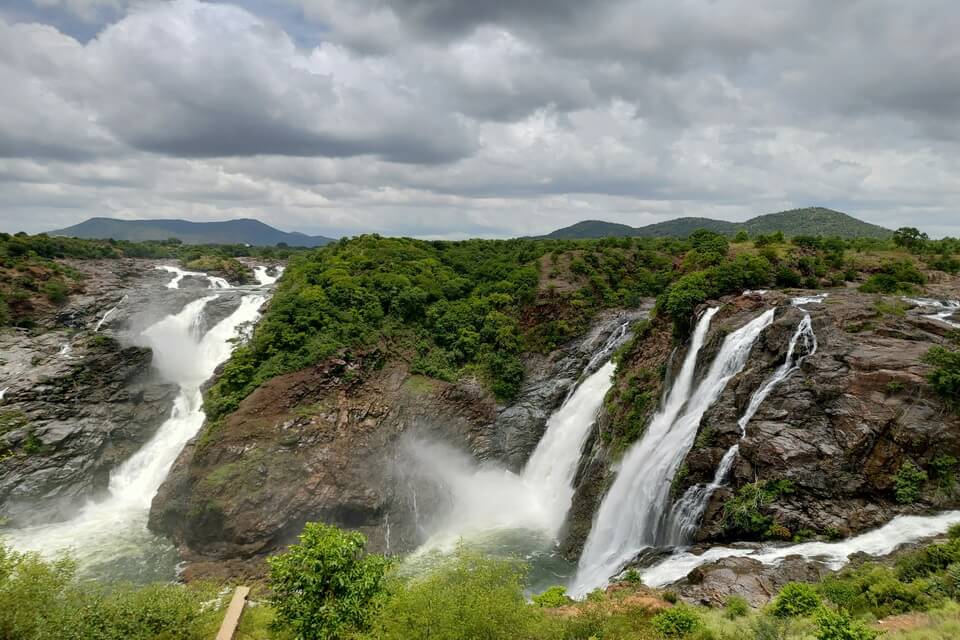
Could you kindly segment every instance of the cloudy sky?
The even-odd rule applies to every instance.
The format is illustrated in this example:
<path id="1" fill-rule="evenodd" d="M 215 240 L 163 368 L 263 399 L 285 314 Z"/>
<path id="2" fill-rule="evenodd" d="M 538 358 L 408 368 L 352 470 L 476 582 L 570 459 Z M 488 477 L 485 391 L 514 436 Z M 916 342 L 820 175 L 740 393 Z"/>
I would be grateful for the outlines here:
<path id="1" fill-rule="evenodd" d="M 829 206 L 887 226 L 916 225 L 935 235 L 960 235 L 960 7 L 951 0 L 766 0 L 239 0 L 217 3 L 194 0 L 2 0 L 0 15 L 0 230 L 46 231 L 95 216 L 213 220 L 252 216 L 286 230 L 338 235 L 369 231 L 427 237 L 498 237 L 545 232 L 586 218 L 641 225 L 687 214 L 741 220 L 756 214 L 809 205 Z"/>

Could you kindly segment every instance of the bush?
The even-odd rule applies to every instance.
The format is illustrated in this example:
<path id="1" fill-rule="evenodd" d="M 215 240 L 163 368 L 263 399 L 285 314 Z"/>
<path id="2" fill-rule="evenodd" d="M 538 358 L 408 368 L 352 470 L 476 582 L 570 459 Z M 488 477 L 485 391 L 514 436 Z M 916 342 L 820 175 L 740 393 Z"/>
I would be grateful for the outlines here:
<path id="1" fill-rule="evenodd" d="M 724 615 L 731 620 L 748 615 L 750 611 L 750 606 L 747 600 L 741 596 L 735 595 L 731 595 L 726 600 L 724 608 Z"/>
<path id="2" fill-rule="evenodd" d="M 922 361 L 934 367 L 928 375 L 928 380 L 935 391 L 953 411 L 960 411 L 960 351 L 953 351 L 941 346 L 935 346 L 926 353 Z"/>
<path id="3" fill-rule="evenodd" d="M 155 640 L 159 639 L 198 640 L 209 638 L 214 634 L 222 613 L 208 604 L 217 596 L 210 587 L 157 584 L 144 587 L 116 586 L 108 590 L 90 583 L 78 583 L 75 579 L 75 563 L 68 559 L 46 561 L 32 553 L 20 553 L 0 544 L 0 640 Z"/>
<path id="4" fill-rule="evenodd" d="M 542 608 L 554 608 L 564 606 L 572 603 L 572 599 L 567 596 L 566 591 L 566 587 L 560 585 L 556 585 L 549 588 L 540 594 L 532 598 L 533 603 Z"/>
<path id="5" fill-rule="evenodd" d="M 901 504 L 911 504 L 919 500 L 923 483 L 927 480 L 927 473 L 918 467 L 911 460 L 906 460 L 901 466 L 894 477 L 894 486 L 896 501 Z"/>
<path id="6" fill-rule="evenodd" d="M 914 285 L 921 285 L 926 283 L 926 278 L 911 260 L 901 260 L 903 261 L 890 262 L 883 265 L 880 272 L 873 275 L 860 287 L 860 291 L 870 293 L 911 293 L 914 289 Z"/>
<path id="7" fill-rule="evenodd" d="M 384 590 L 384 580 L 389 561 L 380 555 L 364 554 L 365 537 L 359 533 L 342 531 L 335 527 L 321 523 L 308 523 L 299 537 L 300 543 L 291 546 L 287 552 L 268 559 L 270 571 L 269 584 L 273 592 L 272 602 L 276 610 L 276 620 L 278 627 L 291 629 L 299 638 L 324 640 L 339 638 L 349 631 L 366 627 L 375 599 Z"/>
<path id="8" fill-rule="evenodd" d="M 817 640 L 872 640 L 880 634 L 868 628 L 863 622 L 853 619 L 844 611 L 836 612 L 822 607 L 815 617 L 817 628 L 816 636 Z"/>
<path id="9" fill-rule="evenodd" d="M 776 481 L 760 481 L 742 486 L 724 505 L 724 528 L 731 532 L 741 532 L 749 535 L 769 537 L 779 537 L 775 528 L 776 524 L 771 517 L 763 512 L 764 508 L 775 501 L 779 497 L 793 492 L 793 483 L 787 479 Z"/>
<path id="10" fill-rule="evenodd" d="M 65 283 L 59 280 L 48 280 L 42 287 L 44 293 L 49 300 L 55 304 L 60 305 L 64 304 L 69 299 L 69 290 Z"/>
<path id="11" fill-rule="evenodd" d="M 702 622 L 696 611 L 689 607 L 683 606 L 675 606 L 661 612 L 652 618 L 651 624 L 662 638 L 681 638 L 689 635 L 702 627 Z"/>
<path id="12" fill-rule="evenodd" d="M 370 637 L 380 640 L 511 640 L 530 636 L 543 619 L 539 607 L 528 606 L 523 595 L 525 568 L 515 562 L 481 557 L 461 549 L 453 558 L 443 562 L 431 573 L 394 588 L 387 601 L 373 621 Z"/>
<path id="13" fill-rule="evenodd" d="M 790 582 L 783 587 L 771 606 L 771 613 L 777 617 L 782 618 L 807 616 L 819 607 L 821 603 L 820 598 L 813 586 L 804 583 Z"/>

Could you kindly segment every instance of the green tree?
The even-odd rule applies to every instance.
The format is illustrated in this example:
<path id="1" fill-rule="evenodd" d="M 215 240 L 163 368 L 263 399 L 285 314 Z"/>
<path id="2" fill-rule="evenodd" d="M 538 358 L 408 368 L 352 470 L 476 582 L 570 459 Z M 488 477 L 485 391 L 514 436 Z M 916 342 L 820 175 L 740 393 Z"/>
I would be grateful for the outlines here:
<path id="1" fill-rule="evenodd" d="M 276 622 L 278 626 L 292 630 L 300 640 L 336 640 L 366 626 L 373 607 L 374 599 L 383 592 L 385 576 L 391 562 L 382 556 L 364 553 L 365 537 L 360 533 L 343 531 L 333 526 L 321 523 L 307 523 L 299 538 L 299 544 L 291 546 L 288 551 L 267 560 L 270 568 L 269 584 L 273 592 L 272 602 L 276 610 Z"/>
<path id="2" fill-rule="evenodd" d="M 926 243 L 929 239 L 928 234 L 921 232 L 916 228 L 910 227 L 901 227 L 894 232 L 893 239 L 894 244 L 913 252 L 920 250 Z"/>

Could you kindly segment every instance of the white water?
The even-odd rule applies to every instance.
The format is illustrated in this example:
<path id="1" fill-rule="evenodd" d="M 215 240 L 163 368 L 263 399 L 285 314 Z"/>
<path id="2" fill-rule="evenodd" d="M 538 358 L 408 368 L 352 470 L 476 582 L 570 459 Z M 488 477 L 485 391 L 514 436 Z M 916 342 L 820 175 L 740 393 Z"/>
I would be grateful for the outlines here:
<path id="1" fill-rule="evenodd" d="M 608 361 L 579 384 L 548 420 L 543 436 L 520 475 L 494 465 L 478 465 L 471 457 L 440 445 L 419 443 L 413 452 L 424 472 L 440 481 L 446 490 L 451 508 L 420 550 L 449 549 L 462 539 L 482 540 L 506 531 L 524 530 L 534 532 L 538 541 L 551 545 L 564 522 L 574 494 L 573 481 L 585 444 L 607 392 L 612 385 L 615 363 Z M 627 324 L 615 331 L 598 353 L 608 358 L 627 336 Z"/>
<path id="2" fill-rule="evenodd" d="M 164 265 L 155 266 L 156 269 L 165 271 L 174 274 L 174 278 L 166 285 L 167 288 L 174 289 L 179 289 L 180 283 L 187 276 L 207 279 L 209 284 L 208 288 L 215 289 L 225 289 L 230 288 L 229 282 L 222 277 L 212 276 L 204 273 L 187 271 L 174 266 Z"/>
<path id="3" fill-rule="evenodd" d="M 604 584 L 644 548 L 657 544 L 661 537 L 665 522 L 671 481 L 691 446 L 702 416 L 718 397 L 732 377 L 741 371 L 757 338 L 773 320 L 774 309 L 768 310 L 740 329 L 726 337 L 708 372 L 691 396 L 690 389 L 696 359 L 715 309 L 711 309 L 699 322 L 681 372 L 663 410 L 654 417 L 641 439 L 628 450 L 614 483 L 603 500 L 586 543 L 571 591 L 576 595 L 582 595 Z"/>
<path id="4" fill-rule="evenodd" d="M 241 325 L 256 320 L 265 297 L 260 295 L 243 296 L 237 309 L 202 336 L 198 335 L 199 321 L 206 305 L 218 296 L 210 296 L 190 302 L 178 313 L 168 316 L 144 331 L 141 337 L 153 348 L 155 364 L 163 377 L 178 384 L 180 389 L 170 416 L 144 446 L 110 475 L 108 496 L 103 501 L 87 503 L 71 521 L 8 531 L 8 540 L 15 548 L 36 550 L 46 555 L 54 555 L 70 549 L 82 567 L 130 559 L 134 562 L 150 554 L 157 543 L 145 527 L 151 501 L 183 447 L 199 430 L 203 422 L 201 384 L 212 375 L 216 367 L 228 358 Z"/>
<path id="5" fill-rule="evenodd" d="M 118 303 L 104 314 L 97 323 L 94 328 L 94 333 L 98 332 L 105 323 L 116 313 L 120 306 L 127 302 L 128 296 L 124 295 Z M 61 351 L 61 355 L 65 355 L 69 350 L 69 343 Z"/>
<path id="6" fill-rule="evenodd" d="M 951 525 L 960 521 L 960 511 L 951 511 L 931 516 L 898 516 L 882 527 L 845 540 L 834 542 L 810 542 L 784 546 L 755 549 L 720 547 L 713 547 L 699 555 L 686 552 L 678 553 L 651 567 L 640 570 L 644 584 L 653 587 L 660 587 L 680 580 L 696 567 L 727 557 L 749 557 L 769 565 L 776 565 L 791 554 L 822 561 L 831 569 L 836 570 L 846 565 L 849 555 L 860 552 L 878 556 L 889 554 L 902 545 L 945 533 Z"/>
<path id="7" fill-rule="evenodd" d="M 276 275 L 272 276 L 268 274 L 268 266 L 255 266 L 253 270 L 254 271 L 254 275 L 259 285 L 264 286 L 272 285 L 279 279 L 283 272 L 284 268 L 281 266 L 274 267 L 274 271 Z"/>
<path id="8" fill-rule="evenodd" d="M 940 321 L 954 328 L 960 328 L 960 322 L 950 319 L 955 316 L 960 316 L 960 301 L 952 300 L 941 300 L 926 298 L 904 298 L 905 301 L 928 310 L 933 310 L 934 313 L 924 315 L 924 317 Z"/>
<path id="9" fill-rule="evenodd" d="M 814 304 L 823 303 L 830 293 L 822 293 L 811 296 L 807 296 L 797 297 L 792 299 L 792 304 L 798 307 L 802 307 L 809 304 Z"/>
<path id="10" fill-rule="evenodd" d="M 0 400 L 1 402 L 4 398 L 6 393 L 9 389 L 9 387 L 4 387 L 6 388 L 0 389 Z"/>
<path id="11" fill-rule="evenodd" d="M 711 484 L 690 487 L 681 499 L 677 502 L 672 511 L 669 535 L 669 545 L 676 546 L 688 544 L 695 533 L 711 496 L 716 489 L 723 485 L 739 451 L 739 442 L 730 447 L 722 458 Z M 812 327 L 810 314 L 805 314 L 790 341 L 785 359 L 781 366 L 754 392 L 746 409 L 738 422 L 742 440 L 746 435 L 747 426 L 772 390 L 801 366 L 804 360 L 815 353 L 817 349 L 817 339 Z M 802 342 L 802 353 L 798 356 L 797 348 Z"/>

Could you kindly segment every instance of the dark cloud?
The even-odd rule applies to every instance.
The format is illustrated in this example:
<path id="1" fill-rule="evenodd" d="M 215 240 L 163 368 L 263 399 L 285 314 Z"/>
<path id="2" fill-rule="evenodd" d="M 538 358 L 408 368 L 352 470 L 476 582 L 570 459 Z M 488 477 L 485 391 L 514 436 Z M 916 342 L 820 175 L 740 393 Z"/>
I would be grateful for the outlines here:
<path id="1" fill-rule="evenodd" d="M 218 218 L 249 216 L 313 232 L 381 232 L 450 237 L 538 233 L 590 217 L 643 225 L 681 214 L 741 218 L 778 209 L 824 203 L 890 227 L 904 217 L 936 234 L 960 232 L 955 206 L 960 198 L 960 48 L 960 7 L 946 0 L 895 3 L 891 0 L 768 2 L 741 0 L 464 1 L 460 0 L 237 0 L 229 4 L 191 0 L 10 0 L 0 11 L 0 203 L 0 227 L 27 222 L 37 230 L 85 215 Z"/>

